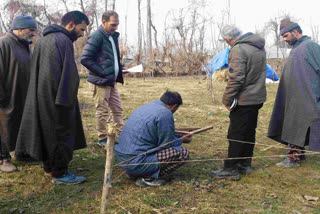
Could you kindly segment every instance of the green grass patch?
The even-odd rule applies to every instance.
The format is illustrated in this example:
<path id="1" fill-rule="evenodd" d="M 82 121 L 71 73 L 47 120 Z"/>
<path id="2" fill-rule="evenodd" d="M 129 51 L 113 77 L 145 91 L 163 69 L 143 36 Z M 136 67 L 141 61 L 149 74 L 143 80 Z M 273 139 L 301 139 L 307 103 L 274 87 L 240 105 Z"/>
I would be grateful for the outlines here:
<path id="1" fill-rule="evenodd" d="M 222 213 L 260 213 L 264 214 L 293 213 L 307 213 L 320 214 L 320 200 L 314 201 L 307 201 L 303 196 L 320 197 L 320 171 L 320 155 L 309 155 L 307 162 L 294 169 L 284 169 L 274 165 L 284 159 L 278 155 L 286 155 L 286 147 L 275 142 L 266 137 L 269 122 L 277 89 L 277 84 L 267 85 L 268 98 L 260 112 L 256 137 L 257 145 L 255 146 L 254 157 L 252 164 L 253 172 L 245 176 L 238 182 L 226 180 L 215 179 L 210 176 L 210 171 L 220 169 L 223 165 L 223 161 L 210 159 L 224 159 L 227 155 L 228 144 L 227 135 L 229 120 L 229 113 L 221 102 L 226 82 L 214 82 L 214 88 L 216 101 L 212 102 L 211 94 L 207 87 L 207 81 L 202 77 L 180 77 L 178 78 L 164 78 L 126 79 L 124 85 L 118 85 L 123 105 L 125 121 L 135 109 L 142 105 L 159 98 L 167 89 L 180 92 L 184 103 L 175 114 L 175 127 L 200 127 L 213 126 L 212 130 L 194 136 L 192 143 L 184 145 L 190 150 L 191 160 L 207 160 L 202 162 L 192 162 L 185 165 L 178 170 L 175 175 L 176 179 L 166 186 L 153 188 L 138 188 L 133 181 L 128 180 L 114 160 L 112 176 L 113 180 L 108 207 L 108 213 L 147 213 L 197 213 L 201 214 Z M 43 171 L 40 163 L 27 164 L 12 160 L 18 167 L 20 171 L 10 174 L 0 173 L 0 213 L 99 213 L 101 200 L 101 194 L 104 176 L 105 154 L 104 148 L 97 145 L 97 136 L 95 128 L 95 107 L 82 109 L 82 117 L 88 148 L 74 152 L 74 158 L 70 165 L 70 172 L 86 177 L 89 181 L 80 185 L 52 185 L 50 176 Z M 79 91 L 79 102 L 88 106 L 93 105 L 92 94 L 85 79 L 82 79 Z M 268 159 L 262 156 L 275 156 Z"/>

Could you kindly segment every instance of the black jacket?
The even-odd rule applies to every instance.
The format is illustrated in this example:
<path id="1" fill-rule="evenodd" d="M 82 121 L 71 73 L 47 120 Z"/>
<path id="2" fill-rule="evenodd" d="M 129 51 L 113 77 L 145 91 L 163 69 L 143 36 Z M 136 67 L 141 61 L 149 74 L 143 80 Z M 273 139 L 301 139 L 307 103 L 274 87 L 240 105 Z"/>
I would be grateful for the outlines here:
<path id="1" fill-rule="evenodd" d="M 114 87 L 115 82 L 123 83 L 122 68 L 120 61 L 119 47 L 118 40 L 119 34 L 120 33 L 116 32 L 111 35 L 113 38 L 116 47 L 119 66 L 119 73 L 117 78 L 115 81 L 115 73 L 114 56 L 113 52 L 112 45 L 108 38 L 110 35 L 100 26 L 97 30 L 88 37 L 87 43 L 83 51 L 81 58 L 81 64 L 85 66 L 90 72 L 87 80 L 91 83 L 102 86 L 109 86 Z"/>

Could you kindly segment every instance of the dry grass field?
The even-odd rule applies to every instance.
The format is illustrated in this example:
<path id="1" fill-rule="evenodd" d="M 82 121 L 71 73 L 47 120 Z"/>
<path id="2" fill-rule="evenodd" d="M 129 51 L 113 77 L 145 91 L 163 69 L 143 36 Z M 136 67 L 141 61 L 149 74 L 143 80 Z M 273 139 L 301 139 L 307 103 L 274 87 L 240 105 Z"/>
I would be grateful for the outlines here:
<path id="1" fill-rule="evenodd" d="M 159 98 L 167 89 L 181 93 L 184 103 L 174 115 L 177 128 L 191 127 L 204 127 L 212 125 L 213 129 L 194 136 L 192 143 L 185 145 L 190 151 L 192 161 L 178 170 L 175 174 L 175 178 L 169 185 L 153 188 L 140 188 L 122 174 L 122 170 L 114 162 L 113 173 L 113 179 L 108 213 L 156 213 L 200 213 L 218 213 L 254 213 L 269 214 L 273 213 L 304 214 L 320 214 L 320 155 L 308 155 L 308 161 L 297 168 L 291 169 L 279 168 L 274 164 L 284 159 L 280 155 L 285 155 L 285 147 L 267 138 L 266 134 L 278 85 L 272 84 L 267 85 L 268 99 L 260 111 L 253 165 L 253 172 L 247 176 L 243 176 L 240 181 L 218 180 L 209 176 L 210 171 L 220 168 L 226 155 L 228 144 L 226 137 L 229 123 L 228 112 L 221 103 L 221 99 L 226 83 L 222 82 L 213 82 L 216 101 L 212 101 L 207 81 L 203 75 L 196 77 L 140 78 L 127 78 L 124 85 L 118 85 L 124 109 L 124 115 L 125 121 L 135 109 L 142 105 Z M 42 169 L 40 163 L 27 164 L 15 161 L 20 171 L 9 174 L 0 173 L 0 213 L 99 213 L 99 209 L 103 182 L 105 157 L 104 149 L 98 146 L 95 130 L 95 122 L 92 95 L 87 82 L 83 78 L 79 91 L 79 100 L 83 108 L 82 117 L 88 145 L 86 149 L 75 152 L 70 168 L 70 172 L 87 177 L 88 182 L 80 185 L 52 185 L 50 176 L 46 175 Z"/>

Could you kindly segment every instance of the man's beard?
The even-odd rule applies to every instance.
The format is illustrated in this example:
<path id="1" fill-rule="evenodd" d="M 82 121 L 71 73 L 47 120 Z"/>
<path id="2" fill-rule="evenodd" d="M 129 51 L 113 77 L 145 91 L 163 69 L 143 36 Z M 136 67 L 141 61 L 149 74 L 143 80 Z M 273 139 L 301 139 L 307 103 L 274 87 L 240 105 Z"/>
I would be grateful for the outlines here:
<path id="1" fill-rule="evenodd" d="M 289 42 L 289 40 L 286 41 L 288 45 L 292 47 L 292 45 L 293 47 L 296 42 L 297 42 L 297 38 L 295 38 L 295 37 L 291 32 L 292 38 Z"/>
<path id="2" fill-rule="evenodd" d="M 29 43 L 32 43 L 32 39 L 33 35 L 23 34 L 23 40 L 24 40 Z"/>
<path id="3" fill-rule="evenodd" d="M 81 35 L 78 35 L 75 28 L 72 30 L 71 29 L 71 34 L 77 39 L 81 37 Z"/>
<path id="4" fill-rule="evenodd" d="M 297 40 L 295 37 L 293 40 L 289 41 L 287 41 L 287 44 L 290 46 L 294 46 L 294 45 L 297 41 Z"/>

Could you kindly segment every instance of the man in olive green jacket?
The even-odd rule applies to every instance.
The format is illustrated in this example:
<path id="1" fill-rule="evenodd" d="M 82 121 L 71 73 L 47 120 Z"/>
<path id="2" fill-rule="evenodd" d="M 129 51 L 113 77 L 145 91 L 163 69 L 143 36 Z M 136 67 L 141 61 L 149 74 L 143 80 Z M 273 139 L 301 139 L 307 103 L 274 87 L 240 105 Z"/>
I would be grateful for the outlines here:
<path id="1" fill-rule="evenodd" d="M 258 111 L 262 106 L 266 99 L 266 89 L 265 85 L 266 71 L 266 55 L 264 47 L 266 41 L 258 35 L 251 33 L 242 34 L 238 27 L 227 25 L 222 28 L 222 35 L 224 39 L 231 47 L 228 59 L 229 68 L 228 81 L 223 97 L 223 103 L 230 112 L 230 124 L 228 132 L 229 145 L 228 152 L 228 159 L 225 160 L 223 169 L 211 172 L 211 176 L 219 178 L 229 178 L 236 180 L 240 180 L 239 172 L 242 174 L 247 174 L 251 172 L 251 159 L 253 152 L 255 141 L 255 130 L 257 126 Z"/>

